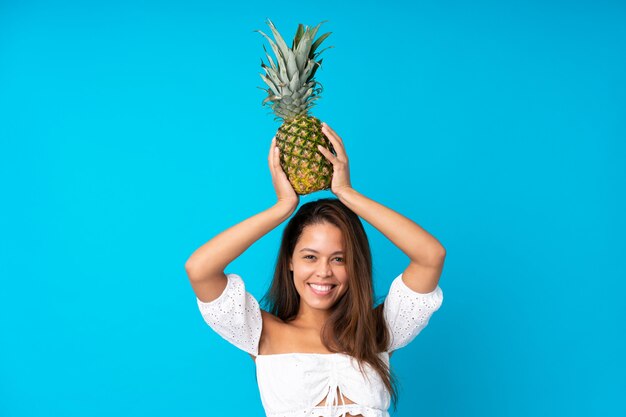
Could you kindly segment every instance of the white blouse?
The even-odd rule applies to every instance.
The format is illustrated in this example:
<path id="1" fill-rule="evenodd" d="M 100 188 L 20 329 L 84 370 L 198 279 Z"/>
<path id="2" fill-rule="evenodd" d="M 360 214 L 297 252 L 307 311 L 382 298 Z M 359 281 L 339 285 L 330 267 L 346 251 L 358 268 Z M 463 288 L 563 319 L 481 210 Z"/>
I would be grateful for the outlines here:
<path id="1" fill-rule="evenodd" d="M 294 353 L 259 355 L 258 348 L 262 327 L 262 317 L 258 302 L 245 288 L 244 282 L 238 274 L 227 274 L 228 283 L 224 291 L 217 299 L 206 303 L 196 298 L 199 309 L 205 322 L 223 338 L 240 349 L 255 356 L 257 379 L 262 403 L 268 417 L 339 417 L 347 413 L 369 417 L 389 417 L 390 395 L 377 372 L 368 364 L 364 363 L 365 375 L 360 372 L 356 359 L 341 353 Z M 438 285 L 431 293 L 417 293 L 405 285 L 400 274 L 392 283 L 383 308 L 383 316 L 392 336 L 390 345 L 386 352 L 379 353 L 380 357 L 389 365 L 389 353 L 409 344 L 428 323 L 432 314 L 440 308 L 444 294 Z M 343 404 L 343 396 L 349 398 L 355 404 Z M 325 406 L 316 406 L 326 397 Z"/>

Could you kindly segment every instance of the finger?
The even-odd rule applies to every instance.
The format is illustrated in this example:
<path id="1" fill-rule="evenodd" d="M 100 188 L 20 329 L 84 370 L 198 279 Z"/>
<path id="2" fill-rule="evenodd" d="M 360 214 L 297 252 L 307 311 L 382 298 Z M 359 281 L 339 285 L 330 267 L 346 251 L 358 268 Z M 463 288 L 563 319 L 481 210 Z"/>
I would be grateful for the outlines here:
<path id="1" fill-rule="evenodd" d="M 280 168 L 280 151 L 276 143 L 274 143 L 273 148 L 273 159 L 274 167 L 276 168 Z"/>
<path id="2" fill-rule="evenodd" d="M 277 145 L 274 142 L 273 160 L 274 170 L 276 174 L 280 175 L 281 173 L 285 175 L 281 165 L 280 162 L 280 151 Z"/>
<path id="3" fill-rule="evenodd" d="M 331 151 L 326 148 L 325 149 L 322 145 L 318 145 L 318 149 L 322 155 L 326 157 L 330 162 L 334 164 L 334 163 L 337 159 L 337 157 L 330 152 Z"/>
<path id="4" fill-rule="evenodd" d="M 347 160 L 347 158 L 343 144 L 337 136 L 329 131 L 323 128 L 323 132 L 329 140 L 333 146 L 334 149 L 337 155 L 337 157 L 346 158 Z"/>
<path id="5" fill-rule="evenodd" d="M 272 141 L 270 142 L 270 146 L 268 158 L 268 161 L 271 161 L 272 159 L 272 155 L 273 149 L 275 138 L 272 138 Z"/>
<path id="6" fill-rule="evenodd" d="M 334 147 L 338 147 L 342 149 L 343 151 L 344 147 L 343 142 L 341 138 L 330 128 L 329 128 L 327 124 L 322 127 L 322 131 L 329 140 L 330 140 Z"/>
<path id="7" fill-rule="evenodd" d="M 324 122 L 322 125 L 322 131 L 324 131 L 330 135 L 335 137 L 335 139 L 343 145 L 343 141 L 341 137 L 328 125 Z"/>
<path id="8" fill-rule="evenodd" d="M 270 152 L 268 158 L 270 169 L 272 176 L 275 176 L 275 149 L 277 149 L 275 143 L 275 136 L 272 140 L 270 148 Z"/>

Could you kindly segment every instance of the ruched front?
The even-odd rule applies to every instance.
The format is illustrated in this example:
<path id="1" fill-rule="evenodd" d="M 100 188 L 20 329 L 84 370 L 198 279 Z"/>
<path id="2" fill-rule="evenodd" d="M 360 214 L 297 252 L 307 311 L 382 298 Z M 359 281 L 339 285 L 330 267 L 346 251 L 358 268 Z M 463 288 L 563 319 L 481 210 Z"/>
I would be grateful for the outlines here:
<path id="1" fill-rule="evenodd" d="M 285 354 L 258 355 L 256 359 L 257 378 L 262 402 L 269 417 L 316 416 L 332 417 L 353 414 L 354 408 L 372 408 L 359 413 L 367 417 L 376 417 L 385 416 L 390 403 L 390 396 L 380 377 L 369 364 L 364 364 L 365 374 L 360 373 L 356 359 L 344 354 L 289 353 Z M 389 358 L 388 352 L 381 352 L 380 357 L 388 364 Z M 345 397 L 355 404 L 346 404 Z M 317 406 L 323 401 L 323 405 Z"/>

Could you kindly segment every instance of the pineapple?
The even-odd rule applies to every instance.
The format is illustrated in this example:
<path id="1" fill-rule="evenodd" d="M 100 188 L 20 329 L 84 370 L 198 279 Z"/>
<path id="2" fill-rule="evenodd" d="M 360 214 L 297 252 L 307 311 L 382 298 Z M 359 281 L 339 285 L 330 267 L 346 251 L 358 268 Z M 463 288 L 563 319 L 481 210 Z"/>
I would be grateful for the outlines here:
<path id="1" fill-rule="evenodd" d="M 291 48 L 289 48 L 271 21 L 267 20 L 276 42 L 272 41 L 266 34 L 257 29 L 269 42 L 276 58 L 276 64 L 263 45 L 263 49 L 269 61 L 270 68 L 261 61 L 265 74 L 260 74 L 268 89 L 261 88 L 269 94 L 262 102 L 262 106 L 270 104 L 276 120 L 283 121 L 276 134 L 276 144 L 280 151 L 280 163 L 296 193 L 302 195 L 330 188 L 333 170 L 332 164 L 318 151 L 317 144 L 321 145 L 335 153 L 331 143 L 322 132 L 320 120 L 308 113 L 322 90 L 321 84 L 313 79 L 317 68 L 321 66 L 322 60 L 316 61 L 317 56 L 324 50 L 314 53 L 319 46 L 331 33 L 326 33 L 313 42 L 315 36 L 319 28 L 324 21 L 314 28 L 299 24 Z"/>

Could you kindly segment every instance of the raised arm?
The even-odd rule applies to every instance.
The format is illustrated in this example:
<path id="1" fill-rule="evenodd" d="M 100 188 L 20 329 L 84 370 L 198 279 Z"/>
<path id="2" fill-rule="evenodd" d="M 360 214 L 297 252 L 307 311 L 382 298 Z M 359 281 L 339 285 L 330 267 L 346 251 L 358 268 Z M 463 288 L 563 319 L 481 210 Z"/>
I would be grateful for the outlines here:
<path id="1" fill-rule="evenodd" d="M 297 207 L 299 199 L 279 164 L 278 149 L 275 145 L 275 140 L 272 141 L 268 162 L 278 200 L 273 206 L 220 233 L 196 250 L 186 262 L 185 269 L 194 291 L 199 299 L 204 302 L 209 302 L 215 299 L 224 291 L 227 281 L 224 271 L 227 265 L 239 256 L 255 242 L 289 217 Z"/>
<path id="2" fill-rule="evenodd" d="M 342 140 L 331 128 L 324 124 L 323 131 L 332 143 L 337 155 L 333 154 L 324 148 L 319 149 L 333 165 L 333 178 L 331 188 L 334 194 L 350 209 L 382 233 L 410 258 L 410 263 L 404 272 L 402 278 L 408 287 L 417 292 L 426 293 L 433 291 L 437 286 L 442 270 L 446 251 L 439 241 L 413 221 L 385 206 L 363 195 L 352 188 L 350 181 L 348 160 Z"/>

